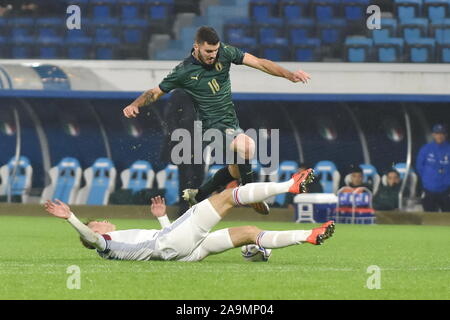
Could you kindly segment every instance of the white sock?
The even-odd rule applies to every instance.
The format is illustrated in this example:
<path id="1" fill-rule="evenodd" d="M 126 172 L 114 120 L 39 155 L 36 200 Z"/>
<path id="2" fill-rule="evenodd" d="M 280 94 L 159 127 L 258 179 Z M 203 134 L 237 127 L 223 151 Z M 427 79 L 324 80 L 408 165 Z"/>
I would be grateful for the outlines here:
<path id="1" fill-rule="evenodd" d="M 308 237 L 312 232 L 312 230 L 292 230 L 290 231 L 263 231 L 259 233 L 256 240 L 256 244 L 261 247 L 266 248 L 280 248 L 298 244 L 305 242 Z"/>
<path id="2" fill-rule="evenodd" d="M 242 205 L 261 202 L 270 197 L 276 195 L 288 192 L 290 187 L 293 185 L 294 181 L 292 178 L 288 181 L 279 183 L 274 182 L 260 183 L 249 183 L 243 186 L 238 187 L 233 190 L 233 196 L 234 202 L 238 205 Z"/>

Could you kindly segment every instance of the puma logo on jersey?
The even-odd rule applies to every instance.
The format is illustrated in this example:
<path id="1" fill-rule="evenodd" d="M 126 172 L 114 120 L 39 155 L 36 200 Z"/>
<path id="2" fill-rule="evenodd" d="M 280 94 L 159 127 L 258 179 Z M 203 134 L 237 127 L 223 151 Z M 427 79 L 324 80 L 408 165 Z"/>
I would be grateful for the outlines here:
<path id="1" fill-rule="evenodd" d="M 191 76 L 191 79 L 196 80 L 198 80 L 198 75 L 196 76 Z"/>

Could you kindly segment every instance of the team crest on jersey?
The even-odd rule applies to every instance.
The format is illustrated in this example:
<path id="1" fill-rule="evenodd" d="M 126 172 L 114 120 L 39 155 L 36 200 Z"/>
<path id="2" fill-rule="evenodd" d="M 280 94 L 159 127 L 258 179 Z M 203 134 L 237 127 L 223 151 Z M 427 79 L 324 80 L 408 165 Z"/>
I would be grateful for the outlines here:
<path id="1" fill-rule="evenodd" d="M 220 62 L 216 62 L 215 65 L 215 69 L 220 72 L 223 68 L 222 64 Z"/>

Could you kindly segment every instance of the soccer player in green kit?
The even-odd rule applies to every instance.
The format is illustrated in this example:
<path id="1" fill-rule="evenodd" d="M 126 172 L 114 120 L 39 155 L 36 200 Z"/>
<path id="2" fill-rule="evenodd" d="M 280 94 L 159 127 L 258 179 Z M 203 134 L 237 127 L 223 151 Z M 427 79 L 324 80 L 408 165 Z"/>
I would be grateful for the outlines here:
<path id="1" fill-rule="evenodd" d="M 198 117 L 202 122 L 203 131 L 212 128 L 220 130 L 228 142 L 230 136 L 235 137 L 226 147 L 234 151 L 237 155 L 246 160 L 244 164 L 230 164 L 219 170 L 198 189 L 190 189 L 184 190 L 183 197 L 191 206 L 205 199 L 213 192 L 232 181 L 240 178 L 243 185 L 253 182 L 253 174 L 250 162 L 255 152 L 255 142 L 249 136 L 245 135 L 239 125 L 234 105 L 232 101 L 231 86 L 229 74 L 231 63 L 244 65 L 255 68 L 274 76 L 282 77 L 295 83 L 300 82 L 306 83 L 311 78 L 307 73 L 300 70 L 293 72 L 287 70 L 270 60 L 258 58 L 239 49 L 221 42 L 215 30 L 209 27 L 203 26 L 197 30 L 194 46 L 189 56 L 172 70 L 158 86 L 145 92 L 122 111 L 127 118 L 135 118 L 139 113 L 139 108 L 154 102 L 163 95 L 176 88 L 184 89 L 192 98 Z M 263 214 L 269 214 L 269 206 L 264 202 L 252 204 L 256 212 Z"/>

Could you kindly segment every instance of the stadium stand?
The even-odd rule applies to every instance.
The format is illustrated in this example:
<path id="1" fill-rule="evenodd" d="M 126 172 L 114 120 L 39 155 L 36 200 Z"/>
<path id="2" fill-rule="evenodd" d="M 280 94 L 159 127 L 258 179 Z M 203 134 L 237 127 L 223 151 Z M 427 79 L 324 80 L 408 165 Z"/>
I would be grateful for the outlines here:
<path id="1" fill-rule="evenodd" d="M 82 59 L 144 59 L 181 60 L 189 53 L 195 31 L 200 25 L 209 25 L 215 28 L 223 40 L 248 52 L 278 61 L 410 62 L 414 63 L 433 62 L 449 62 L 449 33 L 450 0 L 395 0 L 393 6 L 385 6 L 381 16 L 381 29 L 368 30 L 365 21 L 368 17 L 365 10 L 369 5 L 377 2 L 366 0 L 250 0 L 234 1 L 205 0 L 198 2 L 167 0 L 85 0 L 76 2 L 87 15 L 82 17 L 82 30 L 68 30 L 61 34 L 62 18 L 53 16 L 6 16 L 0 18 L 0 44 L 11 44 L 10 48 L 1 47 L 0 58 L 37 58 L 50 59 L 59 58 Z"/>
<path id="2" fill-rule="evenodd" d="M 314 168 L 315 173 L 316 177 L 320 182 L 325 193 L 336 193 L 339 187 L 339 183 L 341 175 L 337 169 L 335 164 L 331 161 L 325 161 L 325 160 L 317 163 Z"/>

